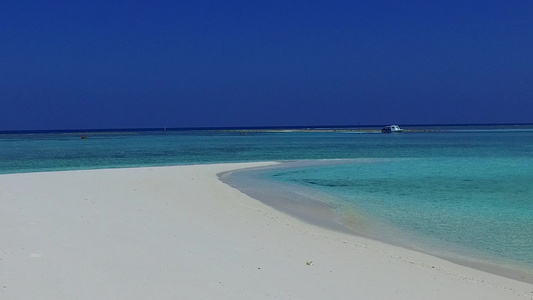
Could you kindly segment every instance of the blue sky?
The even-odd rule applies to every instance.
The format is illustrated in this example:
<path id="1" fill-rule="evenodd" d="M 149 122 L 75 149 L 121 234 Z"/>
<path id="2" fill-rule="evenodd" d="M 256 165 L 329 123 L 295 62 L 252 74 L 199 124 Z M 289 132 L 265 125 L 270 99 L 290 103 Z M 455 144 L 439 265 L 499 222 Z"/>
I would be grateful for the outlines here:
<path id="1" fill-rule="evenodd" d="M 0 3 L 0 130 L 195 127 L 350 125 L 488 123 L 533 123 L 533 1 L 200 1 L 4 1 Z"/>

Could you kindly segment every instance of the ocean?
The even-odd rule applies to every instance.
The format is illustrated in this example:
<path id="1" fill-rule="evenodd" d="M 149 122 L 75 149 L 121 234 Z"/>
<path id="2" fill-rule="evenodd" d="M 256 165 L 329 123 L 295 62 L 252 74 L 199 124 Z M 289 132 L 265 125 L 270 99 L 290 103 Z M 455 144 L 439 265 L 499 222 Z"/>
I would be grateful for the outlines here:
<path id="1" fill-rule="evenodd" d="M 319 130 L 173 130 L 163 131 L 137 130 L 82 132 L 15 132 L 0 134 L 0 174 L 66 170 L 133 167 L 256 161 L 291 161 L 276 167 L 235 173 L 233 184 L 242 188 L 253 185 L 261 200 L 276 206 L 273 198 L 289 200 L 297 196 L 303 201 L 318 201 L 335 210 L 335 220 L 313 220 L 318 223 L 334 223 L 354 233 L 428 253 L 454 261 L 531 282 L 533 268 L 533 125 L 494 125 L 480 126 L 406 127 L 407 132 L 396 134 L 382 134 L 371 129 L 323 128 Z M 298 216 L 298 205 L 293 205 L 292 213 Z"/>

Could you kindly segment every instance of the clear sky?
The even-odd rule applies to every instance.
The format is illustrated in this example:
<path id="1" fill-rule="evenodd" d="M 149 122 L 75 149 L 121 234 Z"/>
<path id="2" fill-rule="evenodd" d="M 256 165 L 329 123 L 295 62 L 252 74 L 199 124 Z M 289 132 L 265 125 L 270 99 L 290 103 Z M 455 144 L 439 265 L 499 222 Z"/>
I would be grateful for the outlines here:
<path id="1" fill-rule="evenodd" d="M 0 130 L 179 127 L 278 126 L 345 125 L 488 123 L 533 123 L 533 1 L 452 0 L 442 1 L 378 1 L 311 1 L 230 1 L 160 1 L 105 1 L 1 0 L 0 5 Z"/>

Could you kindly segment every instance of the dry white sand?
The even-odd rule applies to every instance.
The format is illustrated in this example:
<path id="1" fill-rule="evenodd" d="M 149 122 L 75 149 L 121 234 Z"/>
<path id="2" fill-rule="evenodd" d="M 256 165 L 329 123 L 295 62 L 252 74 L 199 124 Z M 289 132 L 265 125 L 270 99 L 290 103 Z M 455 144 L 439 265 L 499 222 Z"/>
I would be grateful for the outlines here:
<path id="1" fill-rule="evenodd" d="M 150 168 L 78 171 L 4 175 L 0 176 L 0 299 L 275 299 L 533 299 L 533 285 L 482 272 L 417 252 L 313 226 L 279 212 L 220 182 L 215 175 L 219 172 L 262 164 L 246 163 Z"/>

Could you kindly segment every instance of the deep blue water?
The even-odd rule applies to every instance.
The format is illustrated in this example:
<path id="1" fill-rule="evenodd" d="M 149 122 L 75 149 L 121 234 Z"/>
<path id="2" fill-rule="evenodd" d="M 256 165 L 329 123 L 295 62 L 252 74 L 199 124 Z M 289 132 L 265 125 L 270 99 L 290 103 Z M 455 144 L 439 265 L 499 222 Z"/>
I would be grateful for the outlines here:
<path id="1" fill-rule="evenodd" d="M 533 270 L 533 129 L 529 126 L 459 126 L 440 128 L 444 131 L 391 134 L 342 132 L 250 132 L 246 133 L 222 131 L 146 131 L 78 133 L 71 132 L 0 134 L 0 173 L 8 173 L 65 170 L 251 161 L 378 158 L 374 161 L 273 170 L 265 174 L 265 179 L 292 184 L 328 196 L 325 200 L 338 210 L 341 222 L 361 233 L 395 243 L 446 256 L 454 256 Z M 81 139 L 82 134 L 89 138 Z"/>

